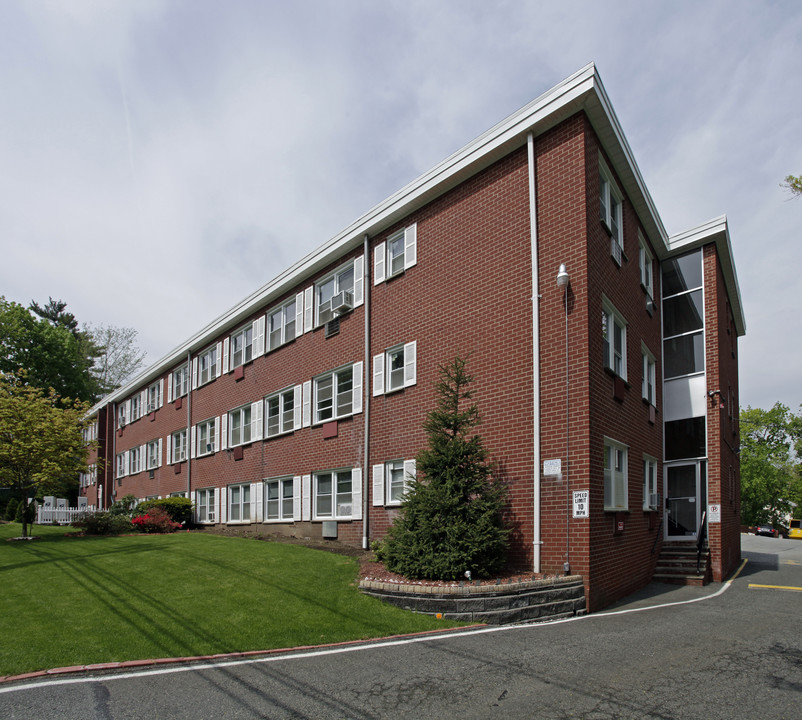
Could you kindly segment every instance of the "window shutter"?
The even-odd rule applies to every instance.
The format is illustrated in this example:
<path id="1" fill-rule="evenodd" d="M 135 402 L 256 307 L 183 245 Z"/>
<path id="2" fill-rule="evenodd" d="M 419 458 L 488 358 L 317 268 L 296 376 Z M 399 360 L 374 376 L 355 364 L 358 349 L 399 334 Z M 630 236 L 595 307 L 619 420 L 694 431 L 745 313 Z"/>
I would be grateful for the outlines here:
<path id="1" fill-rule="evenodd" d="M 416 462 L 415 458 L 410 460 L 404 460 L 404 484 L 405 488 L 410 486 L 416 479 Z"/>
<path id="2" fill-rule="evenodd" d="M 168 435 L 166 438 L 166 448 L 167 464 L 172 466 L 172 454 L 171 450 L 172 446 L 172 435 Z"/>
<path id="3" fill-rule="evenodd" d="M 192 377 L 191 386 L 193 390 L 197 388 L 197 383 L 198 361 L 197 357 L 192 360 Z"/>
<path id="4" fill-rule="evenodd" d="M 384 506 L 384 488 L 385 484 L 384 480 L 385 476 L 384 474 L 385 466 L 382 464 L 372 465 L 372 475 L 373 493 L 372 506 Z"/>
<path id="5" fill-rule="evenodd" d="M 304 333 L 311 331 L 313 327 L 314 307 L 314 286 L 309 286 L 304 292 L 304 325 L 303 329 Z"/>
<path id="6" fill-rule="evenodd" d="M 147 412 L 147 390 L 143 390 L 140 395 L 140 416 L 144 416 Z"/>
<path id="7" fill-rule="evenodd" d="M 413 341 L 404 345 L 404 387 L 412 386 L 416 384 L 416 341 Z"/>
<path id="8" fill-rule="evenodd" d="M 162 438 L 158 438 L 158 467 L 161 467 L 163 463 L 163 442 Z"/>
<path id="9" fill-rule="evenodd" d="M 386 243 L 382 242 L 374 248 L 374 279 L 373 284 L 378 285 L 386 279 L 385 267 Z"/>
<path id="10" fill-rule="evenodd" d="M 357 414 L 362 412 L 363 398 L 363 370 L 364 362 L 361 361 L 353 364 L 353 380 L 352 401 L 353 413 Z"/>
<path id="11" fill-rule="evenodd" d="M 294 388 L 293 417 L 293 430 L 299 430 L 302 426 L 302 385 L 296 385 Z"/>
<path id="12" fill-rule="evenodd" d="M 253 323 L 253 357 L 255 358 L 265 353 L 265 326 L 266 320 L 264 314 Z"/>
<path id="13" fill-rule="evenodd" d="M 216 369 L 216 377 L 220 377 L 223 371 L 222 362 L 223 342 L 218 342 L 216 346 L 216 355 L 215 359 Z"/>
<path id="14" fill-rule="evenodd" d="M 311 521 L 311 507 L 312 503 L 311 492 L 311 475 L 304 475 L 302 478 L 303 487 L 302 502 L 302 519 L 305 521 Z"/>
<path id="15" fill-rule="evenodd" d="M 364 271 L 365 257 L 363 255 L 356 258 L 354 262 L 354 285 L 353 290 L 354 308 L 362 305 L 364 301 Z"/>
<path id="16" fill-rule="evenodd" d="M 213 491 L 212 509 L 213 521 L 214 523 L 220 522 L 220 512 L 219 508 L 220 500 L 220 492 L 218 488 L 214 488 Z"/>
<path id="17" fill-rule="evenodd" d="M 220 488 L 220 523 L 228 523 L 227 491 L 227 487 L 222 487 L 224 488 Z"/>
<path id="18" fill-rule="evenodd" d="M 373 382 L 372 395 L 377 396 L 384 393 L 384 354 L 378 354 L 373 357 Z"/>
<path id="19" fill-rule="evenodd" d="M 405 229 L 405 257 L 404 268 L 407 269 L 413 266 L 417 263 L 417 224 L 415 223 Z"/>
<path id="20" fill-rule="evenodd" d="M 301 521 L 301 476 L 293 476 L 293 521 Z"/>
<path id="21" fill-rule="evenodd" d="M 159 382 L 159 399 L 158 406 L 160 409 L 163 405 L 164 397 L 164 379 L 162 378 Z"/>
<path id="22" fill-rule="evenodd" d="M 221 417 L 217 416 L 214 423 L 215 433 L 215 440 L 213 448 L 214 452 L 217 452 L 220 448 L 221 438 L 220 440 L 221 428 Z"/>
<path id="23" fill-rule="evenodd" d="M 123 462 L 124 466 L 123 471 L 123 475 L 127 476 L 129 474 L 130 466 L 130 451 L 123 454 Z"/>
<path id="24" fill-rule="evenodd" d="M 195 490 L 194 501 L 194 521 L 199 524 L 200 521 L 200 492 Z"/>
<path id="25" fill-rule="evenodd" d="M 354 468 L 352 471 L 352 512 L 351 517 L 355 520 L 362 520 L 362 468 Z"/>
<path id="26" fill-rule="evenodd" d="M 126 422 L 131 422 L 131 401 L 130 399 L 125 402 L 125 412 Z"/>
<path id="27" fill-rule="evenodd" d="M 222 373 L 229 373 L 229 358 L 230 338 L 226 337 L 223 342 L 222 370 Z"/>
<path id="28" fill-rule="evenodd" d="M 263 424 L 263 401 L 258 401 L 251 404 L 251 441 L 262 440 Z"/>
<path id="29" fill-rule="evenodd" d="M 251 501 L 251 522 L 262 522 L 262 510 L 263 506 L 262 501 L 262 482 L 251 483 L 250 489 Z"/>
<path id="30" fill-rule="evenodd" d="M 302 390 L 302 427 L 310 427 L 311 423 L 311 381 L 307 381 L 303 383 Z"/>
<path id="31" fill-rule="evenodd" d="M 219 444 L 220 450 L 226 450 L 228 445 L 227 433 L 228 423 L 228 413 L 221 415 L 221 425 L 219 438 Z"/>
<path id="32" fill-rule="evenodd" d="M 171 372 L 166 379 L 168 380 L 167 387 L 167 402 L 170 403 L 173 401 L 173 373 Z"/>
<path id="33" fill-rule="evenodd" d="M 299 337 L 303 334 L 304 310 L 304 292 L 299 292 L 296 296 L 296 305 L 295 328 L 295 338 Z"/>
<path id="34" fill-rule="evenodd" d="M 194 460 L 195 456 L 196 434 L 196 426 L 192 426 L 190 429 L 190 441 L 189 458 Z"/>

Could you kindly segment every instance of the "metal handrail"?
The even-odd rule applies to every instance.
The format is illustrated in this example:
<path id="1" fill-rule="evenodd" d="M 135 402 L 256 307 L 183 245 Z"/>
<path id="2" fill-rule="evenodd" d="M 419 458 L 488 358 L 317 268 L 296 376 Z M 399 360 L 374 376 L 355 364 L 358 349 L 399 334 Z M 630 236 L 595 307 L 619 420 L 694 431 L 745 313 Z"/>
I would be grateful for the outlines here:
<path id="1" fill-rule="evenodd" d="M 656 546 L 658 541 L 662 536 L 662 529 L 664 520 L 665 519 L 661 518 L 655 538 L 652 546 L 651 553 L 654 554 Z"/>
<path id="2" fill-rule="evenodd" d="M 702 550 L 704 544 L 705 536 L 706 519 L 707 511 L 705 510 L 702 515 L 701 521 L 698 533 L 697 544 L 697 567 L 696 571 L 698 576 L 700 571 L 700 565 Z"/>

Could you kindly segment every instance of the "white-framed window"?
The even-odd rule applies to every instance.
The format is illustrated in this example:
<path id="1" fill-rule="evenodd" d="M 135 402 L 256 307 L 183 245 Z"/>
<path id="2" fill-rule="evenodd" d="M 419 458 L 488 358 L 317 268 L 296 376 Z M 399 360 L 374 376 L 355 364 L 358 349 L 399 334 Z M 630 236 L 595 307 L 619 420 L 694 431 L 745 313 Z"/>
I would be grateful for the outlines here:
<path id="1" fill-rule="evenodd" d="M 611 237 L 611 254 L 620 266 L 623 247 L 622 196 L 617 187 L 611 173 L 606 166 L 604 162 L 600 160 L 599 170 L 600 180 L 600 218 Z"/>
<path id="2" fill-rule="evenodd" d="M 646 346 L 642 344 L 642 397 L 652 405 L 656 407 L 656 360 Z"/>
<path id="3" fill-rule="evenodd" d="M 196 428 L 196 455 L 199 457 L 212 454 L 216 451 L 217 429 L 217 420 L 213 418 L 197 424 Z"/>
<path id="4" fill-rule="evenodd" d="M 389 237 L 386 241 L 378 244 L 374 249 L 374 286 L 404 272 L 417 263 L 417 225 L 413 224 Z"/>
<path id="5" fill-rule="evenodd" d="M 82 434 L 83 440 L 87 443 L 94 442 L 97 438 L 97 426 L 98 428 L 97 420 L 95 420 L 82 429 Z"/>
<path id="6" fill-rule="evenodd" d="M 128 456 L 127 452 L 122 452 L 117 454 L 116 459 L 116 477 L 121 478 L 127 475 L 128 467 Z"/>
<path id="7" fill-rule="evenodd" d="M 134 474 L 140 472 L 142 469 L 142 453 L 140 447 L 134 447 L 129 450 L 129 474 Z"/>
<path id="8" fill-rule="evenodd" d="M 375 396 L 399 390 L 416 384 L 416 358 L 417 354 L 416 341 L 399 345 L 389 348 L 385 353 L 374 356 L 373 361 L 373 395 Z"/>
<path id="9" fill-rule="evenodd" d="M 251 404 L 233 410 L 229 414 L 229 447 L 245 444 L 251 442 Z"/>
<path id="10" fill-rule="evenodd" d="M 123 402 L 118 405 L 117 410 L 117 424 L 118 428 L 122 428 L 127 424 L 128 418 L 128 411 L 130 404 Z"/>
<path id="11" fill-rule="evenodd" d="M 659 510 L 658 479 L 657 469 L 658 464 L 656 459 L 646 455 L 643 456 L 643 510 Z"/>
<path id="12" fill-rule="evenodd" d="M 202 385 L 207 383 L 217 377 L 218 373 L 218 364 L 220 361 L 218 354 L 218 347 L 215 345 L 206 350 L 198 356 L 198 373 L 197 384 Z"/>
<path id="13" fill-rule="evenodd" d="M 650 300 L 654 297 L 653 268 L 653 258 L 643 238 L 639 231 L 639 259 L 640 281 Z"/>
<path id="14" fill-rule="evenodd" d="M 162 448 L 162 443 L 161 439 L 157 439 L 148 442 L 146 446 L 147 458 L 147 469 L 150 470 L 157 468 L 161 466 Z"/>
<path id="15" fill-rule="evenodd" d="M 316 325 L 322 325 L 355 306 L 354 294 L 355 284 L 355 269 L 353 261 L 339 269 L 334 273 L 315 284 Z"/>
<path id="16" fill-rule="evenodd" d="M 317 377 L 314 381 L 314 423 L 324 422 L 337 419 L 361 412 L 362 408 L 362 378 L 363 362 L 358 362 Z"/>
<path id="17" fill-rule="evenodd" d="M 621 511 L 628 509 L 628 447 L 610 438 L 605 438 L 604 443 L 604 504 L 605 510 Z"/>
<path id="18" fill-rule="evenodd" d="M 295 424 L 295 416 L 296 412 L 295 399 L 296 391 L 294 387 L 268 396 L 265 401 L 266 409 L 266 437 L 272 437 L 293 431 Z"/>
<path id="19" fill-rule="evenodd" d="M 229 509 L 228 518 L 229 522 L 248 522 L 251 518 L 251 487 L 249 482 L 242 484 L 228 486 L 228 493 Z"/>
<path id="20" fill-rule="evenodd" d="M 351 469 L 322 472 L 314 474 L 314 519 L 349 519 L 355 514 L 353 506 L 354 492 Z"/>
<path id="21" fill-rule="evenodd" d="M 200 523 L 216 523 L 215 506 L 215 490 L 211 488 L 196 491 L 196 505 L 197 521 Z"/>
<path id="22" fill-rule="evenodd" d="M 621 378 L 626 379 L 627 358 L 626 353 L 626 321 L 605 298 L 603 305 L 603 356 L 604 366 L 610 369 Z"/>
<path id="23" fill-rule="evenodd" d="M 290 341 L 296 337 L 297 329 L 297 324 L 296 319 L 300 320 L 297 311 L 297 304 L 300 298 L 296 297 L 271 310 L 267 315 L 268 343 L 268 350 L 273 350 Z"/>
<path id="24" fill-rule="evenodd" d="M 170 402 L 187 394 L 189 386 L 189 365 L 186 364 L 174 370 L 168 380 L 168 392 Z"/>
<path id="25" fill-rule="evenodd" d="M 141 398 L 139 394 L 133 395 L 130 400 L 129 419 L 132 422 L 138 419 L 142 415 L 141 408 Z"/>
<path id="26" fill-rule="evenodd" d="M 231 369 L 250 362 L 253 358 L 253 326 L 250 324 L 231 335 L 230 341 L 231 353 Z"/>
<path id="27" fill-rule="evenodd" d="M 295 515 L 296 481 L 293 477 L 265 480 L 265 521 L 292 521 Z"/>
<path id="28" fill-rule="evenodd" d="M 667 379 L 705 372 L 705 338 L 703 273 L 701 249 L 697 249 L 684 255 L 664 260 L 661 266 L 662 274 L 663 367 L 663 377 Z"/>
<path id="29" fill-rule="evenodd" d="M 183 429 L 172 434 L 169 438 L 171 446 L 170 454 L 172 463 L 177 463 L 186 460 L 187 452 L 187 430 Z"/>
<path id="30" fill-rule="evenodd" d="M 147 412 L 153 412 L 162 406 L 162 381 L 160 380 L 150 385 L 147 391 L 148 405 Z"/>

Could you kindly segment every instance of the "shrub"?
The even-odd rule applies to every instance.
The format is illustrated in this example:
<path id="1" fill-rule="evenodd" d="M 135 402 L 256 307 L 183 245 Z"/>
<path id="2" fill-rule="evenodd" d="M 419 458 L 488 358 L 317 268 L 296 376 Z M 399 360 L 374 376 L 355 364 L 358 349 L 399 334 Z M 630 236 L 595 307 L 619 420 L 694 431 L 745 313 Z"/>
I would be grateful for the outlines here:
<path id="1" fill-rule="evenodd" d="M 14 521 L 16 516 L 17 507 L 19 503 L 17 498 L 12 497 L 7 504 L 4 519 L 8 521 Z"/>
<path id="2" fill-rule="evenodd" d="M 174 522 L 187 525 L 191 523 L 192 517 L 192 502 L 190 499 L 181 497 L 169 497 L 165 498 L 144 501 L 137 506 L 136 514 L 145 514 L 153 508 L 162 508 Z"/>
<path id="3" fill-rule="evenodd" d="M 174 532 L 181 527 L 180 523 L 173 521 L 165 510 L 159 507 L 153 507 L 144 515 L 140 515 L 133 518 L 132 524 L 138 531 L 146 533 L 169 533 Z"/>
<path id="4" fill-rule="evenodd" d="M 114 515 L 109 512 L 103 511 L 87 513 L 80 518 L 72 522 L 72 526 L 80 530 L 88 535 L 116 535 L 132 531 L 133 527 L 130 519 L 124 515 Z"/>
<path id="5" fill-rule="evenodd" d="M 108 513 L 113 516 L 126 516 L 129 518 L 133 517 L 137 503 L 136 496 L 129 494 L 114 502 L 109 508 Z"/>
<path id="6" fill-rule="evenodd" d="M 36 507 L 34 502 L 26 503 L 20 501 L 15 509 L 14 521 L 18 523 L 25 523 L 30 524 L 34 522 L 36 518 Z"/>

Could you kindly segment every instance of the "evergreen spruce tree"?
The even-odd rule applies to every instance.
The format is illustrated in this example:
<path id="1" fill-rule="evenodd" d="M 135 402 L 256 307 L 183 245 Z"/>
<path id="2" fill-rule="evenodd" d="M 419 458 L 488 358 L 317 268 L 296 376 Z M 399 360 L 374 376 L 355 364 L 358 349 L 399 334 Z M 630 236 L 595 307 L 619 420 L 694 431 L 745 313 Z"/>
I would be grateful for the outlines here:
<path id="1" fill-rule="evenodd" d="M 428 435 L 428 447 L 417 456 L 417 468 L 423 479 L 413 483 L 406 495 L 399 515 L 390 529 L 382 551 L 388 569 L 413 578 L 446 580 L 462 578 L 469 569 L 473 577 L 488 577 L 502 569 L 506 560 L 508 530 L 502 526 L 502 514 L 506 501 L 506 487 L 495 475 L 494 468 L 475 428 L 480 422 L 480 414 L 468 386 L 473 380 L 466 370 L 466 361 L 458 357 L 446 365 L 440 366 L 440 377 L 437 387 L 437 407 L 428 414 L 424 427 Z"/>

